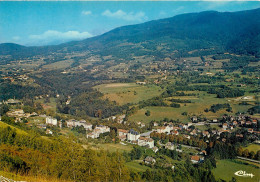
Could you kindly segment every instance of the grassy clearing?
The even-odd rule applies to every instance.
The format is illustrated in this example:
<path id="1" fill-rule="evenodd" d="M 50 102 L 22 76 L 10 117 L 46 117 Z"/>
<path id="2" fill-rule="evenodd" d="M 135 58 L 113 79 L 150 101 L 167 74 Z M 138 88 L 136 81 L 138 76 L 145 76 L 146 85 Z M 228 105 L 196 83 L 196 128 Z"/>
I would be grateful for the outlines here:
<path id="1" fill-rule="evenodd" d="M 259 168 L 254 167 L 249 165 L 241 164 L 239 164 L 233 161 L 229 160 L 220 160 L 218 161 L 217 162 L 217 168 L 213 169 L 213 172 L 217 180 L 218 179 L 222 179 L 228 181 L 230 181 L 232 178 L 233 176 L 239 182 L 258 182 L 260 179 L 260 177 Z M 236 176 L 234 173 L 240 170 L 241 170 L 246 171 L 246 173 L 251 173 L 256 176 L 252 177 L 254 178 L 248 177 L 244 177 Z"/>
<path id="2" fill-rule="evenodd" d="M 48 100 L 51 102 L 45 103 L 45 99 L 42 99 L 36 100 L 42 104 L 44 109 L 49 110 L 47 109 L 51 110 L 56 111 L 56 98 L 53 98 L 53 97 Z"/>
<path id="3" fill-rule="evenodd" d="M 139 164 L 139 162 L 137 161 L 130 161 L 132 162 L 127 162 L 126 165 L 129 169 L 134 171 L 137 172 L 143 172 L 147 170 L 148 169 L 152 169 L 150 167 L 143 165 Z"/>
<path id="4" fill-rule="evenodd" d="M 18 134 L 20 134 L 27 135 L 28 133 L 20 129 L 5 123 L 1 121 L 0 122 L 0 127 L 4 128 L 9 126 L 10 128 L 15 129 Z"/>
<path id="5" fill-rule="evenodd" d="M 132 150 L 133 146 L 129 144 L 125 145 L 123 145 L 119 143 L 116 144 L 112 143 L 97 144 L 93 144 L 91 143 L 90 145 L 86 146 L 84 146 L 85 148 L 90 147 L 91 149 L 98 150 L 102 150 L 100 149 L 106 150 L 110 152 L 124 152 L 122 151 L 130 152 Z"/>
<path id="6" fill-rule="evenodd" d="M 250 145 L 244 148 L 244 149 L 248 149 L 250 151 L 254 151 L 255 153 L 260 150 L 260 145 L 256 144 L 250 144 Z"/>
<path id="7" fill-rule="evenodd" d="M 104 94 L 104 99 L 108 99 L 112 101 L 116 101 L 119 105 L 121 105 L 129 103 L 138 103 L 139 101 L 146 100 L 159 95 L 162 93 L 160 87 L 152 85 L 145 86 L 136 84 L 137 83 L 114 83 L 112 84 L 104 84 L 94 87 Z"/>

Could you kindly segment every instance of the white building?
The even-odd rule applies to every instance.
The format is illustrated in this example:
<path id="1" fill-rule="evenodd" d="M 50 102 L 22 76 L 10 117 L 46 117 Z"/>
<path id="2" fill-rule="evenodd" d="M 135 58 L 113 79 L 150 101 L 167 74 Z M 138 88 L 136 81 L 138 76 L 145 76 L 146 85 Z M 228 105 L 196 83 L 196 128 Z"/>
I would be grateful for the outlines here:
<path id="1" fill-rule="evenodd" d="M 93 131 L 93 132 L 87 134 L 86 137 L 89 138 L 98 138 L 100 134 L 108 132 L 110 132 L 110 128 L 108 126 L 98 125 L 100 126 L 96 126 L 96 127 Z"/>
<path id="2" fill-rule="evenodd" d="M 56 126 L 57 126 L 58 123 L 56 118 L 53 118 L 49 116 L 50 117 L 46 117 L 46 124 L 50 124 Z"/>
<path id="3" fill-rule="evenodd" d="M 78 127 L 83 126 L 86 130 L 90 130 L 91 132 L 92 128 L 92 124 L 88 123 L 84 120 L 82 120 L 74 122 L 74 126 L 77 127 L 75 126 L 80 126 Z"/>
<path id="4" fill-rule="evenodd" d="M 154 140 L 151 138 L 139 137 L 138 140 L 138 145 L 141 146 L 148 146 L 149 148 L 153 148 L 154 146 Z"/>
<path id="5" fill-rule="evenodd" d="M 164 126 L 162 127 L 158 127 L 157 129 L 157 133 L 170 133 L 170 131 L 174 128 L 169 126 Z"/>
<path id="6" fill-rule="evenodd" d="M 127 135 L 127 140 L 131 142 L 132 141 L 137 141 L 140 136 L 140 134 L 136 131 L 132 129 L 130 129 Z"/>

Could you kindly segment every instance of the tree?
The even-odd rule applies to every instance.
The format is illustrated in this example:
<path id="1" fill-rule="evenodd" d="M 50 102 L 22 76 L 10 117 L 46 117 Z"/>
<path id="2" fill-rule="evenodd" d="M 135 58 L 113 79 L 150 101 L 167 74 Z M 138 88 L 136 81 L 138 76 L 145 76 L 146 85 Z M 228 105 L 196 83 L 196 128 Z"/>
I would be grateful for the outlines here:
<path id="1" fill-rule="evenodd" d="M 255 155 L 255 152 L 253 151 L 252 150 L 249 154 L 249 158 L 254 159 Z"/>
<path id="2" fill-rule="evenodd" d="M 147 110 L 145 113 L 146 116 L 150 116 L 151 112 L 150 114 L 150 110 Z"/>
<path id="3" fill-rule="evenodd" d="M 241 147 L 239 147 L 237 151 L 237 155 L 240 156 L 244 155 L 243 154 L 243 148 Z"/>
<path id="4" fill-rule="evenodd" d="M 243 157 L 246 157 L 246 159 L 249 155 L 249 150 L 247 149 L 246 148 L 243 152 Z"/>

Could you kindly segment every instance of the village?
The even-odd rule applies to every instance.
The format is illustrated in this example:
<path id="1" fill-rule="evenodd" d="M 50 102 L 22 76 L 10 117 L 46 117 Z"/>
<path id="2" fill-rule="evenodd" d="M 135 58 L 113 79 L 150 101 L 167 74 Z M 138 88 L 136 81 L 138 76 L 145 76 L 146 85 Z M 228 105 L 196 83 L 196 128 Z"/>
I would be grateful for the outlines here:
<path id="1" fill-rule="evenodd" d="M 260 132 L 256 130 L 259 125 L 259 120 L 250 117 L 250 116 L 241 114 L 236 116 L 227 115 L 223 115 L 222 118 L 217 118 L 212 120 L 202 121 L 196 116 L 191 117 L 190 122 L 185 123 L 170 121 L 152 121 L 150 130 L 147 129 L 142 133 L 132 128 L 127 129 L 111 127 L 105 123 L 119 123 L 124 126 L 128 127 L 128 123 L 125 120 L 125 115 L 113 116 L 103 120 L 101 125 L 95 125 L 90 122 L 83 119 L 79 120 L 74 119 L 64 120 L 58 120 L 57 118 L 43 114 L 38 114 L 35 112 L 29 113 L 25 113 L 23 109 L 12 109 L 6 113 L 7 116 L 15 118 L 15 122 L 25 122 L 28 126 L 32 126 L 36 124 L 37 128 L 45 131 L 46 135 L 58 135 L 56 128 L 60 128 L 60 130 L 66 128 L 70 129 L 81 128 L 86 131 L 85 138 L 92 141 L 97 139 L 102 135 L 103 137 L 108 135 L 112 131 L 116 133 L 116 138 L 113 138 L 111 142 L 117 141 L 120 145 L 137 145 L 152 150 L 155 154 L 161 148 L 178 152 L 178 153 L 182 153 L 184 149 L 194 149 L 197 153 L 190 153 L 190 159 L 193 164 L 202 163 L 207 155 L 206 147 L 213 138 L 221 142 L 225 143 L 228 138 L 227 136 L 234 133 L 237 139 L 250 138 L 255 143 L 260 143 L 259 138 Z M 148 156 L 144 159 L 144 163 L 148 165 L 154 164 L 157 160 L 152 157 Z M 6 104 L 13 105 L 21 104 L 20 100 L 10 99 L 4 103 Z M 136 122 L 139 128 L 146 128 L 146 124 L 140 122 Z M 208 126 L 208 129 L 199 129 L 198 126 Z M 243 129 L 247 132 L 242 133 L 240 132 L 235 132 L 239 129 Z M 39 118 L 43 118 L 40 122 Z M 27 123 L 29 119 L 31 122 Z"/>

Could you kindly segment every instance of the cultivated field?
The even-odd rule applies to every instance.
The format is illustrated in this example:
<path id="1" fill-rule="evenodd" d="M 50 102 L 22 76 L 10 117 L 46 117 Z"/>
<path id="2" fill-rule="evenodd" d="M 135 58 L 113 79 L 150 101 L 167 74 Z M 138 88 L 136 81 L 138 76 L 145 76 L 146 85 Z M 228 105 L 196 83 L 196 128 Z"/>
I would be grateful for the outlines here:
<path id="1" fill-rule="evenodd" d="M 209 119 L 214 119 L 222 116 L 226 112 L 225 108 L 220 110 L 215 113 L 211 112 L 212 111 L 207 112 L 203 111 L 207 108 L 209 109 L 213 104 L 220 104 L 229 103 L 233 109 L 233 113 L 240 112 L 246 112 L 248 108 L 252 107 L 252 105 L 238 105 L 238 101 L 232 100 L 229 98 L 216 98 L 216 95 L 212 94 L 208 94 L 205 92 L 193 91 L 195 92 L 190 92 L 188 93 L 193 93 L 200 94 L 197 96 L 177 96 L 165 99 L 168 100 L 173 98 L 176 99 L 187 100 L 191 100 L 192 103 L 185 103 L 187 104 L 181 103 L 181 108 L 163 107 L 158 106 L 154 107 L 146 107 L 142 109 L 141 109 L 136 113 L 128 118 L 132 121 L 138 121 L 149 122 L 152 120 L 161 120 L 165 118 L 174 119 L 174 120 L 178 120 L 178 119 L 183 122 L 187 122 L 189 121 L 189 117 L 195 114 L 196 115 L 201 115 L 202 117 L 206 117 Z M 150 116 L 146 116 L 145 113 L 148 110 L 150 110 L 151 114 Z M 181 114 L 185 112 L 187 112 L 188 116 L 183 115 Z"/>
<path id="2" fill-rule="evenodd" d="M 111 84 L 104 84 L 94 87 L 104 94 L 104 99 L 108 99 L 112 101 L 116 101 L 119 105 L 121 105 L 129 103 L 138 103 L 139 101 L 146 100 L 159 95 L 162 93 L 160 87 L 152 85 L 145 86 L 143 85 L 139 85 L 135 83 L 115 83 Z"/>

